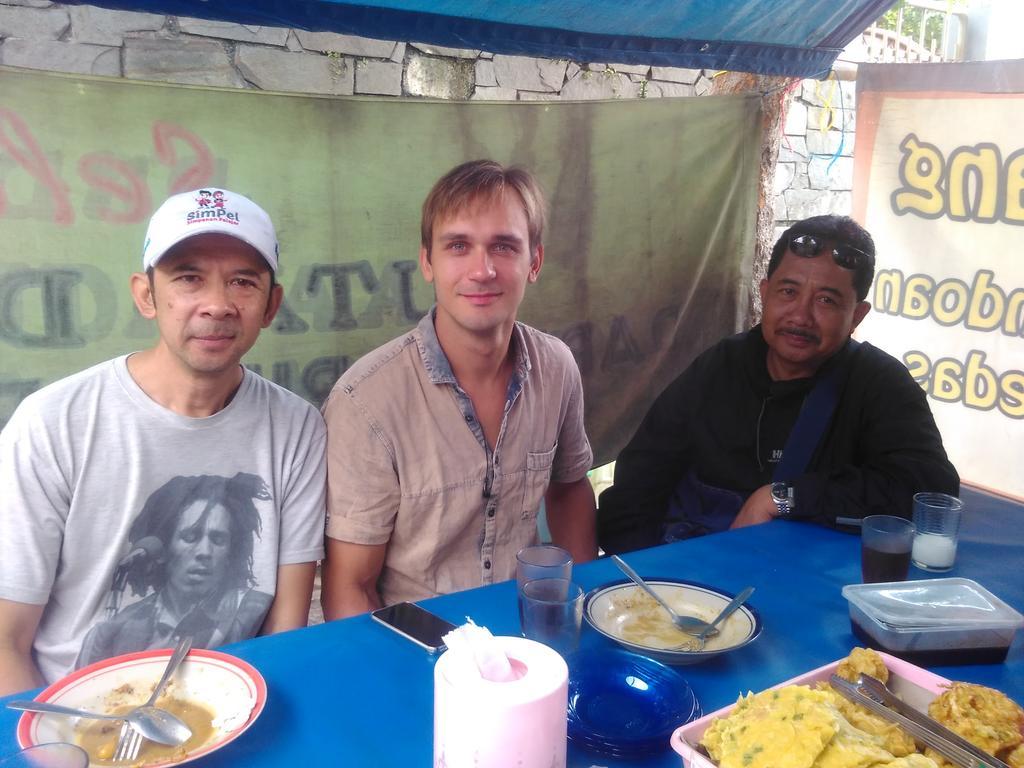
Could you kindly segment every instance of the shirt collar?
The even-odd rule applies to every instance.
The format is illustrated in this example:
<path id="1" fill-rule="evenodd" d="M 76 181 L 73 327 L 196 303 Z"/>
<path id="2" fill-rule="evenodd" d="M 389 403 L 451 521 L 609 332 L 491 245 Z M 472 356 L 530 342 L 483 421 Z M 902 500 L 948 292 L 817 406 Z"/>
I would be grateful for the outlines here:
<path id="1" fill-rule="evenodd" d="M 418 348 L 424 366 L 432 383 L 458 385 L 450 364 L 438 340 L 434 323 L 436 304 L 420 321 L 417 326 L 420 336 Z M 525 343 L 525 335 L 521 324 L 517 321 L 514 325 L 511 342 L 515 351 L 515 363 L 514 380 L 525 381 L 533 367 Z"/>

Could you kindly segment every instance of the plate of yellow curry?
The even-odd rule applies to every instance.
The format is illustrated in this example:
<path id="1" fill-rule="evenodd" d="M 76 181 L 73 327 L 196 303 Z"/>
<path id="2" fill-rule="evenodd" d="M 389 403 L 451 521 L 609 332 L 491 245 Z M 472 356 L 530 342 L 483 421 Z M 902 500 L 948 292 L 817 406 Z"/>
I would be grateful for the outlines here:
<path id="1" fill-rule="evenodd" d="M 255 668 L 238 658 L 216 651 L 193 649 L 156 702 L 157 706 L 169 710 L 188 724 L 194 735 L 180 747 L 169 747 L 145 741 L 133 768 L 180 765 L 212 752 L 238 737 L 254 722 L 264 708 L 267 692 L 265 681 Z M 128 654 L 101 661 L 80 669 L 45 689 L 36 700 L 93 711 L 116 714 L 145 703 L 166 666 L 171 650 L 163 649 Z M 119 721 L 91 720 L 27 712 L 20 719 L 17 730 L 18 741 L 22 748 L 60 740 L 79 745 L 89 754 L 90 766 L 123 766 L 111 760 L 121 726 Z"/>

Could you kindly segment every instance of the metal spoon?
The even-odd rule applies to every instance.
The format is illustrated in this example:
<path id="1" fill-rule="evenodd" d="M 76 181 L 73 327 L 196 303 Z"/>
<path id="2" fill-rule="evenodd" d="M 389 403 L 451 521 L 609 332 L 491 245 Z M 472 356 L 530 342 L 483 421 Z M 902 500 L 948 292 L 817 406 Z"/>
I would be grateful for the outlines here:
<path id="1" fill-rule="evenodd" d="M 753 586 L 748 586 L 733 598 L 723 609 L 708 626 L 707 630 L 700 631 L 693 640 L 685 642 L 672 648 L 671 650 L 683 648 L 687 651 L 698 652 L 703 650 L 708 637 L 717 632 L 714 628 L 726 619 L 742 605 L 751 596 L 755 589 Z"/>
<path id="2" fill-rule="evenodd" d="M 187 655 L 192 645 L 192 636 L 186 635 L 180 639 L 166 666 L 162 675 L 146 703 L 132 710 L 125 716 L 125 720 L 135 728 L 143 737 L 162 744 L 176 746 L 185 742 L 192 734 L 188 726 L 165 710 L 153 706 L 168 682 Z M 157 735 L 151 735 L 138 726 L 136 721 L 143 719 L 160 725 L 151 730 Z"/>
<path id="3" fill-rule="evenodd" d="M 681 631 L 687 634 L 696 635 L 702 632 L 713 634 L 718 633 L 711 624 L 692 616 L 683 616 L 678 614 L 627 564 L 617 555 L 610 555 L 613 561 L 635 584 L 641 588 L 668 612 L 674 625 Z"/>
<path id="4" fill-rule="evenodd" d="M 6 703 L 6 707 L 17 710 L 71 716 L 93 719 L 127 721 L 147 738 L 160 743 L 175 746 L 182 744 L 192 735 L 187 725 L 171 713 L 151 706 L 145 711 L 140 707 L 127 714 L 103 714 L 50 703 L 28 700 L 14 700 Z"/>

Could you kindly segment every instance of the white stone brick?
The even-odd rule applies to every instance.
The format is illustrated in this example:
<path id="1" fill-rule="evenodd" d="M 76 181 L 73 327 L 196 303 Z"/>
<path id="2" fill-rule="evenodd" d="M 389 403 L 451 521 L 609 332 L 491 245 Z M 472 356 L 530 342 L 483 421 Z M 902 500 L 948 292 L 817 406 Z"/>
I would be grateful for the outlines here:
<path id="1" fill-rule="evenodd" d="M 563 84 L 567 65 L 566 61 L 516 56 L 496 55 L 493 59 L 497 81 L 500 86 L 536 92 L 555 92 L 560 90 Z"/>
<path id="2" fill-rule="evenodd" d="M 88 5 L 68 5 L 67 9 L 70 15 L 71 25 L 70 41 L 111 46 L 120 46 L 125 36 L 136 32 L 154 32 L 164 27 L 166 16 L 159 14 L 110 10 Z"/>
<path id="3" fill-rule="evenodd" d="M 287 41 L 289 30 L 283 27 L 248 25 L 190 17 L 179 17 L 178 22 L 181 32 L 199 36 L 233 40 L 240 42 L 279 46 L 284 46 Z"/>
<path id="4" fill-rule="evenodd" d="M 780 142 L 778 162 L 790 162 L 798 160 L 806 161 L 808 157 L 808 148 L 806 139 L 802 136 L 787 136 L 782 137 Z"/>
<path id="5" fill-rule="evenodd" d="M 407 47 L 407 44 L 403 42 L 397 42 L 389 60 L 399 63 L 403 63 Z"/>
<path id="6" fill-rule="evenodd" d="M 417 54 L 411 56 L 405 70 L 405 89 L 411 95 L 450 100 L 467 100 L 473 92 L 474 84 L 474 61 L 466 59 L 436 58 Z"/>
<path id="7" fill-rule="evenodd" d="M 557 101 L 560 97 L 558 93 L 552 92 L 537 92 L 522 90 L 518 91 L 518 101 Z"/>
<path id="8" fill-rule="evenodd" d="M 694 84 L 694 94 L 697 96 L 707 95 L 711 90 L 711 82 L 709 78 L 702 76 L 701 75 Z"/>
<path id="9" fill-rule="evenodd" d="M 605 70 L 601 72 L 582 71 L 562 88 L 561 93 L 562 98 L 568 100 L 587 100 L 633 98 L 638 97 L 641 88 L 626 75 Z"/>
<path id="10" fill-rule="evenodd" d="M 852 198 L 850 192 L 837 192 L 808 189 L 789 189 L 784 194 L 788 220 L 794 221 L 804 219 L 814 215 L 835 214 L 849 214 L 851 208 Z"/>
<path id="11" fill-rule="evenodd" d="M 336 52 L 348 55 L 362 57 L 388 59 L 393 53 L 396 45 L 395 41 L 386 41 L 327 32 L 313 32 L 296 29 L 295 33 L 303 47 L 308 50 L 324 52 Z"/>
<path id="12" fill-rule="evenodd" d="M 779 195 L 790 187 L 796 172 L 794 163 L 783 163 L 781 162 L 776 164 L 773 182 L 773 195 Z"/>
<path id="13" fill-rule="evenodd" d="M 575 62 L 570 61 L 567 65 L 566 73 L 565 75 L 566 81 L 570 80 L 574 77 L 579 73 L 581 69 L 580 65 Z"/>
<path id="14" fill-rule="evenodd" d="M 801 84 L 800 99 L 813 106 L 824 106 L 826 101 L 830 102 L 833 107 L 838 108 L 840 104 L 840 93 L 842 103 L 846 109 L 854 109 L 856 102 L 856 86 L 854 82 L 846 82 L 833 80 L 821 81 L 811 79 L 804 79 Z"/>
<path id="15" fill-rule="evenodd" d="M 831 128 L 850 131 L 855 129 L 856 116 L 854 110 L 845 110 L 833 109 L 830 115 L 828 110 L 818 107 L 807 107 L 807 127 L 808 131 L 816 130 L 820 131 L 824 125 L 826 129 Z"/>
<path id="16" fill-rule="evenodd" d="M 493 61 L 490 61 L 481 59 L 476 61 L 475 66 L 475 81 L 478 88 L 482 86 L 486 87 L 497 86 L 497 81 Z"/>
<path id="17" fill-rule="evenodd" d="M 296 52 L 300 52 L 305 50 L 302 46 L 297 37 L 294 30 L 290 30 L 286 42 L 286 47 L 289 51 Z"/>
<path id="18" fill-rule="evenodd" d="M 855 135 L 853 131 L 842 132 L 833 129 L 823 133 L 817 129 L 806 132 L 806 147 L 809 154 L 825 155 L 832 156 L 841 148 L 841 156 L 853 156 L 855 141 Z"/>
<path id="19" fill-rule="evenodd" d="M 804 136 L 807 132 L 807 107 L 802 103 L 794 99 L 788 102 L 786 106 L 785 122 L 783 132 L 788 135 L 793 135 Z"/>
<path id="20" fill-rule="evenodd" d="M 70 20 L 67 11 L 61 8 L 47 8 L 19 7 L 0 5 L 0 38 L 16 38 L 32 40 L 57 40 L 69 26 Z"/>
<path id="21" fill-rule="evenodd" d="M 651 69 L 650 65 L 625 64 L 621 63 L 607 63 L 591 62 L 586 64 L 585 68 L 591 71 L 602 72 L 608 70 L 621 74 L 631 74 L 646 75 Z"/>
<path id="22" fill-rule="evenodd" d="M 854 161 L 852 157 L 838 157 L 833 164 L 831 157 L 821 156 L 814 156 L 809 160 L 808 165 L 809 186 L 813 189 L 830 190 L 852 190 Z"/>
<path id="23" fill-rule="evenodd" d="M 663 97 L 687 97 L 695 95 L 694 86 L 687 84 L 670 82 L 652 81 L 647 82 L 645 92 L 645 96 L 654 98 Z"/>
<path id="24" fill-rule="evenodd" d="M 55 4 L 49 0 L 2 0 L 3 4 L 15 6 L 20 6 L 42 8 L 50 7 Z"/>
<path id="25" fill-rule="evenodd" d="M 672 67 L 661 67 L 655 66 L 651 68 L 651 78 L 655 80 L 674 82 L 694 85 L 702 74 L 702 69 L 692 69 Z"/>
<path id="26" fill-rule="evenodd" d="M 475 49 L 469 49 L 445 47 L 424 43 L 413 42 L 409 44 L 414 48 L 424 53 L 434 56 L 440 56 L 464 59 L 477 59 L 481 52 Z"/>
<path id="27" fill-rule="evenodd" d="M 222 43 L 209 40 L 186 38 L 172 40 L 164 39 L 129 39 L 124 44 L 124 74 L 126 78 L 229 87 L 245 87 L 245 81 L 234 68 Z"/>
<path id="28" fill-rule="evenodd" d="M 235 59 L 238 68 L 246 79 L 263 90 L 340 95 L 352 95 L 354 88 L 354 62 L 339 56 L 329 56 L 313 53 L 295 53 L 262 46 L 239 44 L 236 50 Z"/>
<path id="29" fill-rule="evenodd" d="M 392 62 L 367 61 L 356 62 L 355 81 L 355 92 L 360 94 L 401 95 L 402 75 L 402 65 Z"/>
<path id="30" fill-rule="evenodd" d="M 0 46 L 0 63 L 11 66 L 79 74 L 112 76 L 116 77 L 121 75 L 120 49 L 114 47 L 55 41 L 9 39 Z"/>
<path id="31" fill-rule="evenodd" d="M 517 100 L 517 93 L 516 89 L 497 87 L 483 86 L 477 85 L 471 98 L 473 100 L 512 101 Z"/>

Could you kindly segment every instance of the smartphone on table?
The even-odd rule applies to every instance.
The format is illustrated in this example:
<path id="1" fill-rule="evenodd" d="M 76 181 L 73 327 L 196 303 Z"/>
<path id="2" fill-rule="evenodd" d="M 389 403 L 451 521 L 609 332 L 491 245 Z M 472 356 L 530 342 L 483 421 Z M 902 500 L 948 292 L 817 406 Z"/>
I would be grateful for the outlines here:
<path id="1" fill-rule="evenodd" d="M 432 653 L 437 653 L 445 649 L 443 636 L 457 627 L 453 624 L 445 620 L 416 604 L 409 602 L 403 602 L 372 611 L 371 618 L 395 631 Z"/>

